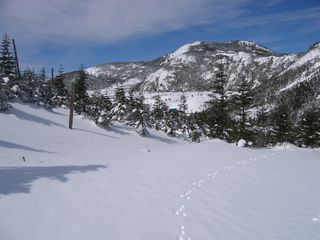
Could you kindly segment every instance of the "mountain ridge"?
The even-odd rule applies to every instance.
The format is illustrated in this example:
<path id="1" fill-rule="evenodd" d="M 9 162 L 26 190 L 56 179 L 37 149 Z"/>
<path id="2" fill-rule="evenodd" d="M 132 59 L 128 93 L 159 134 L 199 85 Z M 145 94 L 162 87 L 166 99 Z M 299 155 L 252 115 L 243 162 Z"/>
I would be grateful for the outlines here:
<path id="1" fill-rule="evenodd" d="M 273 103 L 287 97 L 288 93 L 292 95 L 292 91 L 297 95 L 301 89 L 298 87 L 304 84 L 311 88 L 315 88 L 313 93 L 307 92 L 308 97 L 303 99 L 297 108 L 298 110 L 306 104 L 312 104 L 318 100 L 320 82 L 319 78 L 320 64 L 320 43 L 315 43 L 306 51 L 302 53 L 278 53 L 255 42 L 243 40 L 232 40 L 234 41 L 222 42 L 199 41 L 183 45 L 175 51 L 164 55 L 150 61 L 122 62 L 102 64 L 86 69 L 89 76 L 89 86 L 90 90 L 106 89 L 107 91 L 111 91 L 121 85 L 126 88 L 150 93 L 161 92 L 190 92 L 197 91 L 201 92 L 210 91 L 216 73 L 221 63 L 224 65 L 224 70 L 227 76 L 227 89 L 231 91 L 236 87 L 241 77 L 245 76 L 248 83 L 252 84 L 252 88 L 255 93 L 255 99 L 257 104 Z M 75 72 L 68 74 L 68 79 L 76 77 Z"/>

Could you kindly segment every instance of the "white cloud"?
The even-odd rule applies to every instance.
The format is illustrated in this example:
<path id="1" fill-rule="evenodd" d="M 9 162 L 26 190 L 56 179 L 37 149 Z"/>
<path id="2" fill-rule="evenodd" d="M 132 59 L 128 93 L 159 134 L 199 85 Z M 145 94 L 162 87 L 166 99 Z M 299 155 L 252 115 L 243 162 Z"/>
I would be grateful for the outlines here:
<path id="1" fill-rule="evenodd" d="M 224 17 L 231 17 L 235 16 L 241 12 L 241 6 L 250 0 L 136 0 L 0 0 L 0 27 L 11 34 L 23 39 L 28 40 L 68 39 L 72 41 L 78 40 L 82 41 L 99 42 L 107 42 L 119 40 L 138 35 L 147 35 L 181 29 L 185 27 L 213 22 Z"/>

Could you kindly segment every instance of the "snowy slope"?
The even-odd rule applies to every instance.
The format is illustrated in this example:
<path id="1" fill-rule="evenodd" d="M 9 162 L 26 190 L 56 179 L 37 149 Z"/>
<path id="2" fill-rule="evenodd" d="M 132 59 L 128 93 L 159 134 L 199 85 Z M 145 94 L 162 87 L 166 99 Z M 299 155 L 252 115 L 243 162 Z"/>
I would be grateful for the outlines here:
<path id="1" fill-rule="evenodd" d="M 140 137 L 133 130 L 117 125 L 108 131 L 99 128 L 78 116 L 75 121 L 75 130 L 66 129 L 67 111 L 59 108 L 51 112 L 16 103 L 12 114 L 0 114 L 0 239 L 9 240 L 21 240 L 110 239 L 114 240 L 187 239 L 221 240 L 236 239 L 254 240 L 259 239 L 278 239 L 285 240 L 300 239 L 317 240 L 320 235 L 320 192 L 319 188 L 320 176 L 320 152 L 316 150 L 302 150 L 291 146 L 257 150 L 240 148 L 218 141 L 209 141 L 199 144 L 192 144 L 154 132 L 150 137 Z M 24 155 L 26 162 L 21 160 Z"/>

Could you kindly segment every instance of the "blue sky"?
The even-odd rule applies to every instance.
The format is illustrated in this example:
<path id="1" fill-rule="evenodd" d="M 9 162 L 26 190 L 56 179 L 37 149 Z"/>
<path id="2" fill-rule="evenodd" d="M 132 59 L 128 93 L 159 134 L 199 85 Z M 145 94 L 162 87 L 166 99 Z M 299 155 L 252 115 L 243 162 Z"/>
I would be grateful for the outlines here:
<path id="1" fill-rule="evenodd" d="M 67 71 L 77 69 L 82 63 L 88 67 L 108 62 L 123 61 L 150 60 L 173 51 L 182 45 L 191 42 L 204 40 L 211 41 L 225 41 L 238 39 L 255 41 L 277 52 L 290 53 L 305 51 L 311 44 L 320 40 L 320 0 L 314 0 L 203 0 L 68 0 L 0 0 L 0 35 L 6 32 L 16 40 L 22 67 L 33 67 L 37 72 L 43 65 L 48 69 L 53 68 L 57 69 L 61 63 Z"/>

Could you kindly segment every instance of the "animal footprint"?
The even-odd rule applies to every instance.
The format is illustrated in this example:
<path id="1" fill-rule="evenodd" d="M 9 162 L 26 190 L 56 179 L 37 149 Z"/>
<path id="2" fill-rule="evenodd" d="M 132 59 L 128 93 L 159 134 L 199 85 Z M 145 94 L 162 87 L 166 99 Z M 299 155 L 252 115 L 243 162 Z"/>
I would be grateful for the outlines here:
<path id="1" fill-rule="evenodd" d="M 178 240 L 191 240 L 191 238 L 185 238 L 186 232 L 185 233 L 185 228 L 182 224 L 180 227 L 180 234 L 178 238 Z"/>
<path id="2" fill-rule="evenodd" d="M 185 209 L 184 205 L 181 205 L 179 209 L 175 211 L 175 215 L 180 215 L 184 217 L 187 217 L 187 215 L 184 211 L 184 207 Z"/>
<path id="3" fill-rule="evenodd" d="M 312 221 L 317 222 L 319 222 L 320 220 L 320 215 L 319 213 L 318 217 L 316 217 L 312 218 Z"/>
<path id="4" fill-rule="evenodd" d="M 205 181 L 201 179 L 202 180 L 200 180 L 197 182 L 192 183 L 193 186 L 196 186 L 200 188 L 201 187 L 203 182 Z"/>
<path id="5" fill-rule="evenodd" d="M 191 194 L 191 190 L 190 190 L 185 193 L 180 195 L 181 198 L 188 200 L 190 200 L 190 196 L 189 195 Z"/>
<path id="6" fill-rule="evenodd" d="M 218 174 L 217 170 L 216 172 L 210 174 L 211 179 L 212 178 L 216 178 L 214 177 Z M 208 175 L 209 177 L 209 174 Z"/>
<path id="7" fill-rule="evenodd" d="M 236 167 L 234 166 L 227 166 L 225 167 L 224 168 L 224 169 L 229 170 L 229 171 L 233 169 L 232 168 Z"/>

